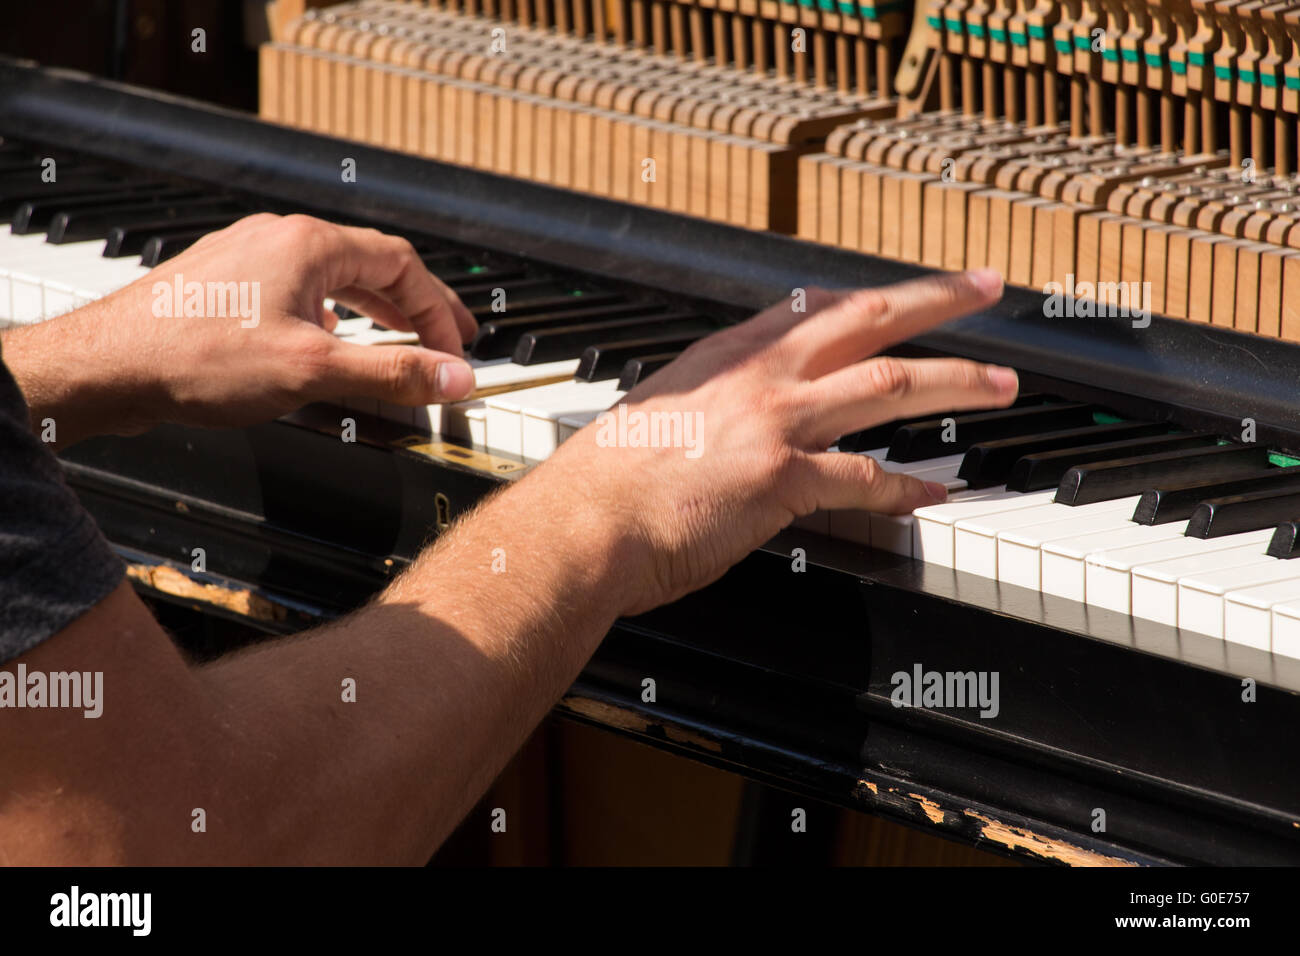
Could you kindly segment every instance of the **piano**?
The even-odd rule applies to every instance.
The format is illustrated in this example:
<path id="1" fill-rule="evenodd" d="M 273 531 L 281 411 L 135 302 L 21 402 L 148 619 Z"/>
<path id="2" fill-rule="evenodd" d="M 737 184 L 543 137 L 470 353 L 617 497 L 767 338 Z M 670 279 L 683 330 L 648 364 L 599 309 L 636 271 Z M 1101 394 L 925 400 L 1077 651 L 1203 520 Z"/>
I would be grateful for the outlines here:
<path id="1" fill-rule="evenodd" d="M 559 710 L 756 781 L 1033 861 L 1070 864 L 1264 864 L 1300 862 L 1300 768 L 1287 731 L 1300 713 L 1300 439 L 1299 344 L 1241 328 L 1156 315 L 1053 314 L 1042 292 L 1012 285 L 999 305 L 899 347 L 907 355 L 958 355 L 1016 367 L 1023 394 L 1013 409 L 904 420 L 841 438 L 835 447 L 947 485 L 951 499 L 903 517 L 832 511 L 799 520 L 713 585 L 674 604 L 617 624 Z M 302 212 L 402 233 L 475 312 L 482 330 L 469 350 L 478 389 L 468 402 L 414 409 L 342 398 L 248 429 L 213 431 L 166 426 L 139 437 L 91 439 L 61 454 L 70 480 L 146 594 L 283 635 L 348 612 L 385 585 L 428 539 L 500 483 L 515 480 L 692 341 L 802 287 L 880 285 L 927 273 L 929 266 L 663 205 L 581 191 L 287 125 L 8 59 L 0 79 L 0 323 L 41 322 L 129 283 L 209 231 L 253 211 Z M 379 349 L 403 337 L 343 310 L 338 334 Z M 925 688 L 969 688 L 969 698 L 928 703 Z M 641 679 L 658 674 L 658 700 L 642 701 Z M 39 181 L 47 158 L 59 168 L 57 187 Z M 207 570 L 192 570 L 191 549 L 202 540 Z M 345 419 L 355 424 L 356 443 L 339 441 Z M 935 76 L 963 73 L 955 60 Z"/>

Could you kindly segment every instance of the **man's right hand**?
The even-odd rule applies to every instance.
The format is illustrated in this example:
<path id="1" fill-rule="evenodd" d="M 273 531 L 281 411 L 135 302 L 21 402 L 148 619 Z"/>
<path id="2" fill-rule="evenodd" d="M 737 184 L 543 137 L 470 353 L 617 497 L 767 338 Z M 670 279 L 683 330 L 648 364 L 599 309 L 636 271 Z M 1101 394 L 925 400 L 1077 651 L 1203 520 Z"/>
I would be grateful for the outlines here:
<path id="1" fill-rule="evenodd" d="M 699 422 L 697 453 L 678 447 L 625 447 L 609 441 L 617 430 L 599 419 L 574 436 L 520 486 L 544 486 L 571 500 L 555 503 L 552 515 L 583 507 L 600 513 L 590 524 L 617 530 L 624 614 L 647 610 L 705 585 L 796 518 L 820 509 L 857 509 L 899 514 L 945 498 L 945 488 L 881 469 L 870 457 L 826 451 L 841 435 L 896 419 L 956 409 L 1005 407 L 1015 399 L 1019 383 L 1013 370 L 959 359 L 906 359 L 871 356 L 948 320 L 993 304 L 1001 296 L 1002 282 L 995 270 L 935 277 L 884 288 L 835 293 L 809 289 L 806 313 L 794 313 L 791 302 L 779 303 L 750 320 L 702 340 L 626 396 L 627 413 L 678 413 Z"/>

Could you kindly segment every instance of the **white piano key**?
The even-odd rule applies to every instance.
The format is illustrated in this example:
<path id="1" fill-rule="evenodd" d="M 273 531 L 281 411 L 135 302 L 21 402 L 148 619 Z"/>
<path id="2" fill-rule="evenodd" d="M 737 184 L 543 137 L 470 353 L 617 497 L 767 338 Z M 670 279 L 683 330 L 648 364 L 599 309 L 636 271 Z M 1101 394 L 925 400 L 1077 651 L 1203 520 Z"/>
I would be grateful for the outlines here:
<path id="1" fill-rule="evenodd" d="M 1125 510 L 1097 516 L 1086 523 L 1068 520 L 1048 523 L 1039 527 L 1008 532 L 999 536 L 998 543 L 998 581 L 1082 602 L 1085 594 L 1085 575 L 1081 556 L 1057 554 L 1046 549 L 1058 541 L 1078 538 L 1082 529 L 1120 534 L 1127 532 L 1132 526 L 1130 513 Z"/>
<path id="2" fill-rule="evenodd" d="M 827 511 L 827 523 L 826 534 L 830 537 L 855 543 L 865 546 L 872 546 L 871 530 L 872 526 L 872 513 L 863 510 L 843 509 Z M 907 539 L 910 543 L 910 529 Z M 879 550 L 890 550 L 885 547 Z"/>
<path id="3" fill-rule="evenodd" d="M 874 513 L 870 515 L 872 547 L 877 549 L 921 559 L 916 511 L 908 514 L 896 515 Z M 927 507 L 941 507 L 957 503 L 981 500 L 1006 494 L 999 488 L 971 490 L 967 489 L 951 493 L 946 503 Z M 947 566 L 951 567 L 951 530 L 949 527 L 949 558 Z"/>
<path id="4" fill-rule="evenodd" d="M 954 544 L 954 569 L 1000 580 L 999 566 L 1000 540 L 1002 536 L 1018 529 L 1026 529 L 1025 534 L 1011 538 L 1020 550 L 1031 552 L 1035 568 L 1042 539 L 1079 533 L 1090 526 L 1097 527 L 1097 520 L 1109 519 L 1112 527 L 1122 527 L 1123 522 L 1130 518 L 1138 497 L 1121 499 L 1078 506 L 1051 503 L 1032 505 L 960 520 L 953 526 Z M 1037 589 L 1037 569 L 1032 584 L 1021 584 Z"/>
<path id="5" fill-rule="evenodd" d="M 830 511 L 818 509 L 808 515 L 796 517 L 791 523 L 790 527 L 799 528 L 815 532 L 826 536 L 830 536 Z"/>
<path id="6" fill-rule="evenodd" d="M 561 417 L 559 421 L 559 440 L 561 444 L 578 431 L 585 427 L 601 413 L 595 410 L 588 410 L 583 412 L 570 414 Z"/>
<path id="7" fill-rule="evenodd" d="M 373 325 L 372 320 L 365 316 L 358 316 L 339 320 L 334 330 L 334 334 L 342 338 L 347 338 L 372 329 Z M 329 300 L 326 300 L 326 307 L 329 307 Z"/>
<path id="8" fill-rule="evenodd" d="M 1132 571 L 1132 615 L 1176 627 L 1180 625 L 1180 594 L 1179 581 L 1198 575 L 1210 575 L 1230 569 L 1260 563 L 1262 546 L 1248 545 L 1135 567 Z"/>
<path id="9" fill-rule="evenodd" d="M 92 240 L 62 244 L 48 244 L 43 233 L 15 236 L 7 230 L 0 240 L 0 317 L 22 323 L 50 318 L 117 290 L 148 272 L 137 257 L 103 258 L 104 240 Z"/>
<path id="10" fill-rule="evenodd" d="M 1181 536 L 1135 545 L 1106 547 L 1085 557 L 1086 571 L 1085 599 L 1088 604 L 1127 614 L 1134 612 L 1132 575 L 1134 568 L 1178 559 L 1212 554 L 1244 547 L 1248 556 L 1263 556 L 1272 533 L 1272 529 L 1210 539 L 1190 538 Z"/>
<path id="11" fill-rule="evenodd" d="M 912 513 L 896 515 L 855 511 L 838 513 L 840 517 L 831 519 L 831 536 L 870 545 L 876 549 L 912 557 L 915 553 L 916 522 Z M 888 448 L 863 453 L 875 458 L 888 470 L 899 471 L 925 481 L 935 481 L 943 484 L 949 493 L 948 502 L 986 497 L 999 489 L 968 490 L 965 481 L 956 477 L 962 456 L 951 456 L 908 463 L 886 462 L 883 457 Z"/>
<path id="12" fill-rule="evenodd" d="M 371 327 L 348 332 L 343 337 L 348 343 L 359 345 L 410 345 L 419 343 L 418 335 L 414 332 L 386 329 L 380 329 Z M 351 322 L 355 320 L 343 320 Z"/>
<path id="13" fill-rule="evenodd" d="M 44 319 L 43 281 L 45 276 L 57 276 L 66 271 L 64 265 L 67 258 L 84 260 L 83 251 L 88 251 L 91 257 L 100 257 L 104 245 L 101 240 L 58 246 L 44 243 L 44 234 L 10 236 L 0 264 L 4 286 L 0 293 L 7 301 L 9 317 L 22 324 Z M 41 240 L 38 242 L 24 242 L 24 240 Z"/>
<path id="14" fill-rule="evenodd" d="M 35 254 L 37 262 L 41 261 L 40 256 L 44 254 L 44 234 L 13 235 L 7 224 L 0 228 L 0 319 L 6 322 L 15 321 L 12 300 L 12 290 L 11 273 L 16 270 L 21 271 L 25 263 L 30 262 Z"/>
<path id="15" fill-rule="evenodd" d="M 570 360 L 526 366 L 518 365 L 506 359 L 482 360 L 467 358 L 475 377 L 475 393 L 502 394 L 560 380 L 570 379 L 577 369 L 578 360 Z M 479 445 L 486 442 L 486 411 L 483 396 L 456 403 L 445 403 L 413 408 L 409 416 L 392 416 L 419 429 L 468 441 L 477 433 Z"/>
<path id="16" fill-rule="evenodd" d="M 485 360 L 470 359 L 469 363 L 474 371 L 476 392 L 532 386 L 570 380 L 577 371 L 579 359 L 571 359 L 528 365 L 520 365 L 508 360 Z M 615 386 L 618 381 L 612 380 Z"/>
<path id="17" fill-rule="evenodd" d="M 445 414 L 443 422 L 449 429 L 447 434 L 451 437 L 466 441 L 478 446 L 487 446 L 488 441 L 486 400 L 472 400 L 469 402 L 445 407 L 450 410 L 455 409 L 449 414 Z"/>
<path id="18" fill-rule="evenodd" d="M 1300 581 L 1293 579 L 1283 580 L 1232 591 L 1224 595 L 1224 619 L 1223 636 L 1227 641 L 1266 650 L 1271 650 L 1272 636 L 1273 606 L 1284 602 L 1300 600 Z"/>
<path id="19" fill-rule="evenodd" d="M 99 298 L 97 291 L 55 282 L 44 282 L 42 292 L 42 318 L 50 319 L 66 313 L 77 307 L 77 303 Z"/>
<path id="20" fill-rule="evenodd" d="M 874 547 L 879 550 L 911 556 L 914 550 L 914 519 L 911 514 L 893 515 L 874 513 L 856 509 L 846 509 L 828 512 L 826 533 L 832 537 Z M 877 459 L 884 470 L 907 474 L 925 481 L 934 481 L 944 484 L 949 493 L 949 501 L 975 496 L 958 494 L 966 491 L 966 482 L 956 477 L 963 455 L 956 455 L 905 463 L 886 461 L 888 447 L 883 447 L 857 453 Z"/>
<path id="21" fill-rule="evenodd" d="M 1006 491 L 1004 485 L 991 489 L 984 489 L 967 498 L 956 497 L 950 501 L 917 509 L 913 514 L 915 520 L 914 531 L 913 556 L 930 563 L 954 568 L 955 554 L 954 528 L 958 521 L 1049 503 L 1055 494 L 1054 490 L 1026 493 Z"/>
<path id="22" fill-rule="evenodd" d="M 105 269 L 89 269 L 73 272 L 65 279 L 47 277 L 43 278 L 43 310 L 46 318 L 51 318 L 91 301 L 103 298 L 128 285 L 149 272 L 145 267 L 135 264 L 131 260 L 124 265 L 115 265 Z"/>
<path id="23" fill-rule="evenodd" d="M 1272 652 L 1276 655 L 1292 658 L 1300 659 L 1300 599 L 1282 601 L 1271 608 L 1272 625 L 1271 636 Z"/>
<path id="24" fill-rule="evenodd" d="M 966 481 L 957 477 L 954 469 L 944 466 L 934 468 L 908 472 L 909 476 L 928 482 L 937 482 L 943 484 L 950 494 L 956 491 L 964 490 L 968 487 Z"/>
<path id="25" fill-rule="evenodd" d="M 901 462 L 891 461 L 887 459 L 889 448 L 883 447 L 857 453 L 868 455 L 876 459 L 885 471 L 912 474 L 918 471 L 929 471 L 939 468 L 950 469 L 955 476 L 964 457 L 963 454 L 952 455 L 909 462 Z"/>
<path id="26" fill-rule="evenodd" d="M 1185 575 L 1178 581 L 1178 619 L 1180 628 L 1220 638 L 1224 637 L 1224 597 L 1229 591 L 1247 589 L 1286 579 L 1300 580 L 1300 569 L 1290 561 L 1267 557 L 1261 561 L 1233 568 L 1222 568 Z"/>
<path id="27" fill-rule="evenodd" d="M 1096 527 L 1082 534 L 1042 541 L 1037 556 L 1039 580 L 1038 587 L 1041 592 L 1084 602 L 1087 596 L 1088 580 L 1088 556 L 1106 550 L 1176 538 L 1185 534 L 1187 522 L 1168 523 L 1156 526 L 1140 525 L 1130 521 L 1118 527 Z M 1018 542 L 1010 541 L 1012 534 L 999 541 L 1000 554 L 999 575 L 1008 568 L 1008 583 L 1020 583 L 1013 579 L 1009 564 L 1017 559 L 1009 555 Z M 1129 590 L 1125 582 L 1125 594 Z"/>
<path id="28" fill-rule="evenodd" d="M 538 402 L 531 400 L 523 404 L 523 456 L 530 459 L 543 460 L 549 457 L 560 444 L 560 420 L 574 413 L 591 412 L 597 415 L 622 399 L 626 392 L 617 388 L 618 382 L 615 378 L 592 383 L 573 383 L 572 397 L 567 400 L 558 397 Z"/>
<path id="29" fill-rule="evenodd" d="M 140 263 L 138 257 L 104 258 L 105 242 L 101 238 L 62 244 L 44 244 L 40 255 L 27 260 L 23 270 L 38 275 L 45 281 L 69 281 L 89 284 L 93 275 L 96 285 L 108 289 L 115 288 L 112 280 L 128 281 L 147 271 Z"/>
<path id="30" fill-rule="evenodd" d="M 507 392 L 486 398 L 487 443 L 489 448 L 515 455 L 525 455 L 525 443 L 535 454 L 529 457 L 547 458 L 557 445 L 559 418 L 586 410 L 602 411 L 617 401 L 623 393 L 618 390 L 616 379 L 593 383 L 567 381 Z"/>

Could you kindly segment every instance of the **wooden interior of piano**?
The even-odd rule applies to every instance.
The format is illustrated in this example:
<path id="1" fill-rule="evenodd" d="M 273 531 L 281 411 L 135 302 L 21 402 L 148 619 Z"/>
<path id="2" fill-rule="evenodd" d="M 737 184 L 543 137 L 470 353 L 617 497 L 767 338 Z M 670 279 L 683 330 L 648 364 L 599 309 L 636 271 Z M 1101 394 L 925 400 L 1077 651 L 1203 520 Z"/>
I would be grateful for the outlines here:
<path id="1" fill-rule="evenodd" d="M 1092 301 L 1111 313 L 1151 312 L 1273 337 L 1300 339 L 1300 242 L 1294 177 L 1300 104 L 1300 12 L 1291 3 L 924 1 L 912 4 L 825 0 L 456 0 L 445 3 L 360 0 L 339 4 L 281 4 L 275 39 L 260 48 L 260 114 L 267 120 L 541 183 L 937 268 L 996 267 L 1015 284 Z"/>

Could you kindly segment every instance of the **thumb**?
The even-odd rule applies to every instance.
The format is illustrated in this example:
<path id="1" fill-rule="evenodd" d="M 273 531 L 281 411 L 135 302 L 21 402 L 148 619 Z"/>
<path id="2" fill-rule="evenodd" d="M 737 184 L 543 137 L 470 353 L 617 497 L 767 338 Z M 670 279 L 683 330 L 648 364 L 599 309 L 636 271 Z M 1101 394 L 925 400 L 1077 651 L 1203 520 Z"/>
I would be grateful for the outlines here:
<path id="1" fill-rule="evenodd" d="M 333 394 L 360 396 L 403 405 L 422 405 L 461 400 L 469 396 L 474 387 L 473 371 L 462 358 L 412 345 L 358 345 L 337 340 L 330 356 L 327 377 Z"/>
<path id="2" fill-rule="evenodd" d="M 868 456 L 841 452 L 825 452 L 811 456 L 818 506 L 824 509 L 858 509 L 884 514 L 904 514 L 923 506 L 936 504 L 947 499 L 947 489 L 943 483 L 922 480 L 906 474 L 886 470 Z"/>

